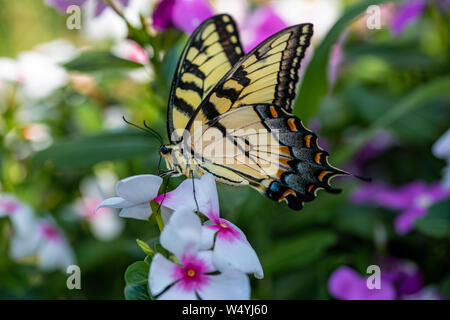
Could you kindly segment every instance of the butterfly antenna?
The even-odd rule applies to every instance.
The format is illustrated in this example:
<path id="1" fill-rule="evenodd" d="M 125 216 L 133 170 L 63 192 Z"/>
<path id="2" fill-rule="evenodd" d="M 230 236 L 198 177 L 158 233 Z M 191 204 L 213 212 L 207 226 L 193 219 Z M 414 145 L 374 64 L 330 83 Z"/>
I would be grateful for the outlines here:
<path id="1" fill-rule="evenodd" d="M 122 119 L 125 120 L 123 121 L 129 125 L 146 132 L 149 133 L 159 140 L 161 143 L 162 145 L 162 137 L 154 130 L 148 130 L 150 129 L 146 127 L 144 128 L 139 126 L 129 121 L 123 115 Z"/>
<path id="2" fill-rule="evenodd" d="M 163 139 L 161 135 L 154 129 L 148 126 L 145 120 L 143 122 L 144 127 L 154 134 L 159 140 L 162 146 L 164 144 L 163 141 Z"/>

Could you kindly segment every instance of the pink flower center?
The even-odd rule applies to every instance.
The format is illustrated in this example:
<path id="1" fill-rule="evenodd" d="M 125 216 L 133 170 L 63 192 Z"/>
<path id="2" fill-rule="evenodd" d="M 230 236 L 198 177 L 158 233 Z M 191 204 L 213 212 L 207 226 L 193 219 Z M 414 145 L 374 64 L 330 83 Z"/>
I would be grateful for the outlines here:
<path id="1" fill-rule="evenodd" d="M 219 219 L 216 223 L 218 230 L 217 236 L 221 238 L 230 242 L 232 242 L 236 240 L 241 240 L 242 236 L 240 232 L 232 225 L 227 221 L 223 219 Z"/>
<path id="2" fill-rule="evenodd" d="M 49 223 L 43 223 L 41 226 L 41 231 L 44 238 L 50 241 L 54 242 L 58 242 L 60 241 L 62 237 L 61 234 L 58 229 Z"/>
<path id="3" fill-rule="evenodd" d="M 204 274 L 210 270 L 207 264 L 203 259 L 193 256 L 183 256 L 181 261 L 185 267 L 179 266 L 176 267 L 174 277 L 179 280 L 179 282 L 182 288 L 187 291 L 197 290 L 197 291 L 202 289 L 200 288 L 209 282 L 209 276 Z"/>
<path id="4" fill-rule="evenodd" d="M 5 200 L 1 202 L 0 201 L 0 205 L 5 212 L 11 214 L 15 213 L 19 208 L 20 206 L 19 204 L 11 200 Z"/>

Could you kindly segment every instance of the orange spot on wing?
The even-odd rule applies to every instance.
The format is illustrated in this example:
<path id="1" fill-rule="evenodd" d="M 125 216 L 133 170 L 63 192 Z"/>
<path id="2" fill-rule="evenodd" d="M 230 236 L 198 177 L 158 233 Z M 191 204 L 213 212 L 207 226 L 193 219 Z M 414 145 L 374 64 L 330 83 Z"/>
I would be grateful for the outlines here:
<path id="1" fill-rule="evenodd" d="M 286 155 L 290 156 L 291 154 L 288 146 L 280 146 L 279 149 L 280 154 Z"/>
<path id="2" fill-rule="evenodd" d="M 311 184 L 308 188 L 308 189 L 309 194 L 315 186 L 313 185 L 315 184 Z"/>
<path id="3" fill-rule="evenodd" d="M 288 189 L 288 191 L 287 189 L 279 199 L 279 201 L 285 200 L 288 195 L 291 194 L 295 196 L 296 194 L 294 190 L 290 189 Z"/>
<path id="4" fill-rule="evenodd" d="M 307 148 L 310 148 L 311 142 L 311 136 L 309 135 L 305 136 L 304 138 L 306 145 Z"/>
<path id="5" fill-rule="evenodd" d="M 288 122 L 289 129 L 292 131 L 297 131 L 297 127 L 295 123 L 295 120 L 293 119 L 288 119 L 287 124 Z"/>
<path id="6" fill-rule="evenodd" d="M 278 117 L 278 114 L 276 110 L 273 106 L 270 106 L 270 111 L 271 115 L 275 118 Z"/>
<path id="7" fill-rule="evenodd" d="M 318 176 L 319 181 L 322 181 L 325 176 L 329 173 L 331 172 L 329 171 L 322 171 Z"/>
<path id="8" fill-rule="evenodd" d="M 319 164 L 320 164 L 321 157 L 321 153 L 316 153 L 315 156 L 315 162 Z"/>
<path id="9" fill-rule="evenodd" d="M 288 167 L 289 167 L 289 161 L 292 159 L 281 157 L 280 156 L 279 161 L 280 163 Z"/>

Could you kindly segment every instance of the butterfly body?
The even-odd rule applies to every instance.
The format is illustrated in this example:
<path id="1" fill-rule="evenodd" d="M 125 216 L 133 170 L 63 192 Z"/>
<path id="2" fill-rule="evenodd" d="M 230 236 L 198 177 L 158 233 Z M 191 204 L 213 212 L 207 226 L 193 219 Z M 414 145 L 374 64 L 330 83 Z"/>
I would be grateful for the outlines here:
<path id="1" fill-rule="evenodd" d="M 286 201 L 291 209 L 299 210 L 303 207 L 303 203 L 314 199 L 319 188 L 333 193 L 328 181 L 335 175 L 345 173 L 329 165 L 327 160 L 328 154 L 317 145 L 317 136 L 303 126 L 300 120 L 291 113 L 301 61 L 312 37 L 312 24 L 303 24 L 289 27 L 272 36 L 244 56 L 234 22 L 229 15 L 219 15 L 206 20 L 192 35 L 181 56 L 172 85 L 168 111 L 168 129 L 170 144 L 160 148 L 160 154 L 164 157 L 168 169 L 188 177 L 200 176 L 207 172 L 213 174 L 217 181 L 235 186 L 248 185 L 275 201 Z"/>

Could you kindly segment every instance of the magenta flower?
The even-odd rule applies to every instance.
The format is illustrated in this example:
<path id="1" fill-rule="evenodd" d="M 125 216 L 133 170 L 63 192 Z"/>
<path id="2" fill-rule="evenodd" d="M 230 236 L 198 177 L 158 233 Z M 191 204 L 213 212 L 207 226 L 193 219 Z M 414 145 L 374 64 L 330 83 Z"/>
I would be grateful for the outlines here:
<path id="1" fill-rule="evenodd" d="M 203 21 L 212 16 L 214 13 L 209 3 L 205 0 L 161 0 L 157 6 L 152 16 L 155 28 L 159 30 L 165 30 L 173 26 L 189 34 L 191 34 Z"/>
<path id="2" fill-rule="evenodd" d="M 248 16 L 245 23 L 242 27 L 242 40 L 244 51 L 248 52 L 259 44 L 264 40 L 279 31 L 287 27 L 286 23 L 276 12 L 270 5 L 266 5 L 261 7 L 257 9 Z"/>
<path id="3" fill-rule="evenodd" d="M 194 179 L 197 204 L 195 201 L 192 180 L 188 179 L 182 182 L 179 187 L 165 195 L 159 195 L 155 201 L 172 210 L 176 210 L 184 206 L 196 212 L 198 203 L 200 212 L 211 220 L 204 224 L 203 241 L 213 243 L 214 239 L 213 260 L 219 270 L 225 270 L 233 268 L 245 273 L 253 273 L 258 279 L 264 276 L 261 264 L 254 250 L 248 241 L 244 233 L 234 224 L 220 217 L 218 196 L 216 185 L 214 178 L 211 174 L 205 174 L 199 179 Z"/>
<path id="4" fill-rule="evenodd" d="M 418 19 L 422 14 L 427 4 L 425 0 L 411 0 L 405 2 L 397 9 L 395 14 L 391 23 L 391 30 L 394 35 L 399 36 L 403 32 L 406 27 Z"/>
<path id="5" fill-rule="evenodd" d="M 393 284 L 396 289 L 398 296 L 401 297 L 417 293 L 421 290 L 423 286 L 423 282 L 421 273 L 417 265 L 410 261 L 403 260 L 393 257 L 385 257 L 387 258 L 382 258 L 376 263 L 379 264 L 382 271 L 382 275 L 385 280 L 389 281 Z"/>
<path id="6" fill-rule="evenodd" d="M 380 289 L 369 289 L 366 283 L 366 279 L 362 277 L 352 269 L 346 266 L 342 266 L 334 271 L 331 275 L 328 281 L 328 285 L 329 291 L 335 298 L 343 300 L 391 300 L 395 299 L 395 290 L 392 284 L 388 281 L 382 278 L 380 282 Z"/>
<path id="7" fill-rule="evenodd" d="M 179 263 L 172 262 L 159 253 L 155 255 L 150 266 L 149 279 L 149 286 L 151 293 L 159 299 L 170 300 L 196 300 L 198 296 L 202 299 L 250 299 L 250 289 L 248 277 L 240 271 L 229 269 L 216 274 L 218 270 L 213 261 L 213 252 L 207 249 L 211 248 L 212 242 L 203 242 L 202 234 L 203 230 L 200 219 L 190 208 L 184 207 L 174 212 L 170 220 L 163 230 L 160 237 L 161 245 L 175 256 Z"/>
<path id="8" fill-rule="evenodd" d="M 86 0 L 45 0 L 45 2 L 48 6 L 52 6 L 53 7 L 62 13 L 66 13 L 67 8 L 72 5 L 82 6 L 83 5 L 88 1 Z M 96 0 L 95 3 L 95 17 L 96 17 L 102 14 L 103 12 L 108 6 L 103 0 Z M 129 2 L 129 0 L 119 0 L 123 6 L 127 6 Z"/>
<path id="9" fill-rule="evenodd" d="M 450 197 L 450 190 L 442 187 L 441 183 L 437 182 L 429 185 L 421 181 L 416 181 L 398 188 L 392 188 L 383 184 L 375 183 L 366 184 L 352 194 L 351 198 L 352 202 L 360 204 L 372 204 L 391 209 L 402 211 L 395 219 L 395 228 L 398 233 L 405 234 L 413 229 L 413 225 L 415 220 L 426 215 L 428 207 L 442 200 Z"/>
<path id="10" fill-rule="evenodd" d="M 176 0 L 163 0 L 158 3 L 158 4 L 155 9 L 152 16 L 153 20 L 153 25 L 156 29 L 161 31 L 169 29 L 169 28 L 174 26 L 172 18 L 172 14 L 174 5 Z"/>

